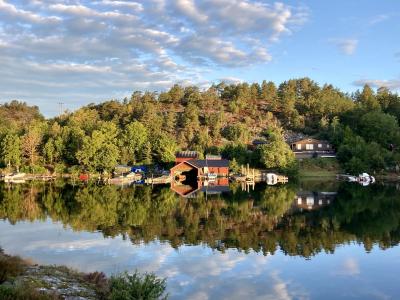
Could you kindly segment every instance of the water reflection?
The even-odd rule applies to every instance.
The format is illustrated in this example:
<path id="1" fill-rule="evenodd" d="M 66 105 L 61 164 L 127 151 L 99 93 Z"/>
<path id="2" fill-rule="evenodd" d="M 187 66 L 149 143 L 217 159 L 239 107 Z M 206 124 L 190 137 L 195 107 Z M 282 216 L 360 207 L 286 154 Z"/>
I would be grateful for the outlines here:
<path id="1" fill-rule="evenodd" d="M 333 252 L 338 245 L 353 241 L 362 242 L 366 250 L 370 250 L 373 244 L 378 243 L 383 249 L 399 243 L 400 199 L 393 186 L 381 186 L 361 187 L 343 183 L 338 186 L 328 184 L 323 191 L 318 191 L 315 186 L 299 185 L 270 186 L 258 185 L 249 192 L 243 191 L 239 184 L 227 185 L 204 186 L 191 194 L 189 198 L 180 196 L 167 187 L 134 186 L 124 189 L 114 186 L 74 186 L 66 182 L 57 182 L 52 184 L 32 183 L 21 185 L 3 185 L 0 189 L 0 218 L 6 219 L 12 224 L 21 221 L 45 220 L 49 217 L 53 220 L 69 226 L 74 230 L 99 231 L 105 236 L 113 237 L 122 234 L 133 243 L 148 242 L 156 240 L 166 241 L 176 248 L 184 244 L 197 245 L 205 243 L 213 249 L 224 251 L 229 248 L 273 254 L 279 249 L 286 254 L 310 257 L 323 250 Z"/>
<path id="2" fill-rule="evenodd" d="M 160 276 L 168 276 L 168 289 L 173 298 L 188 299 L 241 299 L 250 297 L 262 299 L 353 298 L 388 298 L 396 296 L 399 292 L 393 275 L 400 266 L 396 247 L 400 240 L 400 197 L 394 185 L 362 187 L 346 183 L 313 181 L 279 186 L 256 185 L 250 192 L 244 191 L 240 184 L 203 186 L 188 197 L 181 196 L 169 187 L 134 186 L 123 188 L 114 186 L 76 185 L 61 181 L 51 183 L 34 183 L 0 186 L 0 218 L 6 220 L 0 223 L 0 245 L 10 252 L 32 257 L 41 262 L 53 264 L 65 264 L 86 271 L 100 270 L 110 273 L 128 270 L 154 271 Z"/>

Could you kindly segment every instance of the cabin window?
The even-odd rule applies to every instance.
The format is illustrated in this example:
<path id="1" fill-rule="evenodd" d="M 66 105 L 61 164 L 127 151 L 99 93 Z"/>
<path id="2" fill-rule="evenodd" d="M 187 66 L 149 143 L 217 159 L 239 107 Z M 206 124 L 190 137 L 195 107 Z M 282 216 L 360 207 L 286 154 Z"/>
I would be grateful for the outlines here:
<path id="1" fill-rule="evenodd" d="M 318 203 L 320 204 L 318 205 L 322 205 L 322 203 L 323 203 L 321 199 L 320 199 Z"/>
<path id="2" fill-rule="evenodd" d="M 302 146 L 301 148 L 301 144 L 297 144 L 297 150 L 301 150 Z"/>
<path id="3" fill-rule="evenodd" d="M 318 144 L 318 148 L 322 148 L 322 144 Z"/>
<path id="4" fill-rule="evenodd" d="M 330 145 L 328 144 L 325 146 L 328 148 L 330 148 Z"/>
<path id="5" fill-rule="evenodd" d="M 313 205 L 314 203 L 314 197 L 307 197 L 306 200 L 307 205 Z"/>
<path id="6" fill-rule="evenodd" d="M 306 150 L 313 150 L 314 147 L 313 146 L 315 145 L 311 144 L 306 144 Z"/>
<path id="7" fill-rule="evenodd" d="M 300 197 L 298 197 L 297 201 L 298 205 L 301 205 L 302 203 L 302 198 Z"/>

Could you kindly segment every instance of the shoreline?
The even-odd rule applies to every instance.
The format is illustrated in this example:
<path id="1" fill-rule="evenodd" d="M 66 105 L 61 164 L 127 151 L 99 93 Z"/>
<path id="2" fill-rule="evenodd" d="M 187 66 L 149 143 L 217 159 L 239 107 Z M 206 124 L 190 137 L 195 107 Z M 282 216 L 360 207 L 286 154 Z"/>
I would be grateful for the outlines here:
<path id="1" fill-rule="evenodd" d="M 157 299 L 165 294 L 166 284 L 166 279 L 159 279 L 153 274 L 146 273 L 142 275 L 137 272 L 130 274 L 126 272 L 108 277 L 102 272 L 83 273 L 61 265 L 39 265 L 20 257 L 7 254 L 6 255 L 0 247 L 0 298 L 7 300 L 21 299 L 42 300 L 67 299 L 91 300 L 104 299 L 121 299 L 120 296 L 129 293 L 133 299 L 147 299 L 145 295 L 157 293 Z"/>

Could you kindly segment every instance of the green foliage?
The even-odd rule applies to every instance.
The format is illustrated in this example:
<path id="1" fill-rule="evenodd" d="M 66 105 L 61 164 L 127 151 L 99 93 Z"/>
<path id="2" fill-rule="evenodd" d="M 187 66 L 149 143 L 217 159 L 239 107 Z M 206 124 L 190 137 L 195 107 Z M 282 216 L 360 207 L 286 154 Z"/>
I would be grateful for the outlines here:
<path id="1" fill-rule="evenodd" d="M 226 146 L 221 149 L 221 155 L 225 157 L 230 160 L 235 160 L 239 165 L 243 165 L 247 163 L 252 160 L 251 159 L 252 153 L 248 151 L 246 147 L 242 144 L 234 145 L 236 144 L 227 144 Z"/>
<path id="2" fill-rule="evenodd" d="M 116 276 L 112 276 L 110 280 L 110 286 L 111 292 L 109 298 L 111 300 L 137 300 L 139 299 L 148 300 L 167 299 L 167 296 L 163 296 L 166 288 L 166 280 L 157 278 L 154 274 L 147 274 L 141 275 L 136 272 L 131 275 L 127 273 L 120 275 Z"/>
<path id="3" fill-rule="evenodd" d="M 240 165 L 237 162 L 235 158 L 234 158 L 230 161 L 229 166 L 229 168 L 232 172 L 237 173 L 239 173 L 241 168 L 240 169 Z"/>
<path id="4" fill-rule="evenodd" d="M 249 140 L 250 134 L 248 129 L 244 124 L 238 123 L 240 124 L 236 124 L 230 125 L 228 126 L 223 129 L 223 136 L 230 141 L 232 141 L 236 143 L 242 143 L 246 144 Z"/>
<path id="5" fill-rule="evenodd" d="M 266 168 L 277 168 L 283 169 L 288 168 L 295 163 L 295 157 L 289 146 L 283 139 L 282 135 L 278 132 L 275 132 L 270 135 L 269 143 L 260 146 L 260 151 L 261 161 Z"/>
<path id="6" fill-rule="evenodd" d="M 374 111 L 366 114 L 361 117 L 357 130 L 360 135 L 368 142 L 376 142 L 385 148 L 388 148 L 389 144 L 393 144 L 400 145 L 400 128 L 397 121 L 395 117 L 378 111 Z"/>
<path id="7" fill-rule="evenodd" d="M 44 174 L 48 173 L 48 170 L 44 167 L 40 165 L 30 165 L 28 166 L 24 166 L 21 168 L 21 172 L 25 173 L 36 174 Z"/>
<path id="8" fill-rule="evenodd" d="M 376 110 L 380 110 L 380 105 L 376 97 L 374 92 L 369 85 L 366 84 L 363 88 L 362 93 L 358 92 L 356 95 L 356 100 L 365 110 L 370 111 Z"/>
<path id="9" fill-rule="evenodd" d="M 61 299 L 59 297 L 38 292 L 33 287 L 25 285 L 23 286 L 8 286 L 0 285 L 0 299 L 5 300 L 54 300 Z"/>
<path id="10" fill-rule="evenodd" d="M 175 159 L 175 154 L 178 149 L 178 147 L 175 142 L 173 138 L 172 138 L 167 135 L 161 135 L 153 141 L 153 145 L 152 146 L 154 154 L 155 157 L 157 161 L 165 163 L 169 163 L 174 161 Z"/>
<path id="11" fill-rule="evenodd" d="M 21 164 L 22 153 L 21 148 L 21 141 L 18 135 L 10 133 L 9 132 L 3 139 L 0 144 L 0 157 L 3 164 L 7 166 L 19 168 Z"/>
<path id="12" fill-rule="evenodd" d="M 266 128 L 279 128 L 283 130 L 293 130 L 304 134 L 329 139 L 339 151 L 342 145 L 341 164 L 349 163 L 352 170 L 361 168 L 367 153 L 373 155 L 373 163 L 369 164 L 372 170 L 382 170 L 399 165 L 400 149 L 400 135 L 398 126 L 400 119 L 400 97 L 385 88 L 379 88 L 377 93 L 368 86 L 350 96 L 328 84 L 321 86 L 309 78 L 286 80 L 277 86 L 273 82 L 228 84 L 222 83 L 201 91 L 197 86 L 183 87 L 175 84 L 169 91 L 160 93 L 135 91 L 129 100 L 119 101 L 113 99 L 99 104 L 90 104 L 71 113 L 64 113 L 61 117 L 45 120 L 40 114 L 38 108 L 16 101 L 0 105 L 0 145 L 8 151 L 2 150 L 0 160 L 3 165 L 11 164 L 15 168 L 24 165 L 54 165 L 62 163 L 68 167 L 79 164 L 86 169 L 94 171 L 109 171 L 117 164 L 172 162 L 172 152 L 177 148 L 204 152 L 211 147 L 220 147 L 227 158 L 235 158 L 238 163 L 257 166 L 268 161 L 268 165 L 285 165 L 286 151 L 283 144 L 275 141 L 268 147 L 247 153 L 246 145 L 254 139 L 259 139 Z M 362 138 L 366 144 L 377 143 L 381 149 L 374 145 L 363 151 L 345 150 L 352 145 L 343 136 L 346 125 L 356 135 Z M 274 157 L 274 149 L 283 150 L 283 157 Z M 244 145 L 233 150 L 231 143 Z"/>
<path id="13" fill-rule="evenodd" d="M 104 122 L 98 130 L 94 130 L 90 136 L 84 136 L 82 148 L 77 152 L 76 157 L 81 164 L 90 170 L 94 170 L 102 172 L 106 171 L 110 172 L 117 164 L 119 159 L 119 150 L 117 146 L 117 140 L 118 130 L 114 123 L 108 122 Z"/>
<path id="14" fill-rule="evenodd" d="M 353 133 L 348 127 L 345 131 L 343 141 L 338 148 L 337 157 L 346 171 L 353 174 L 357 174 L 362 172 L 381 171 L 387 167 L 387 162 L 392 160 L 392 153 L 375 142 L 368 143 L 361 137 Z"/>
<path id="15" fill-rule="evenodd" d="M 125 162 L 134 164 L 137 162 L 143 161 L 146 155 L 145 150 L 146 152 L 146 144 L 148 141 L 148 137 L 147 130 L 142 123 L 136 121 L 127 125 L 124 131 L 122 139 L 122 147 L 123 151 L 125 151 L 128 156 Z"/>

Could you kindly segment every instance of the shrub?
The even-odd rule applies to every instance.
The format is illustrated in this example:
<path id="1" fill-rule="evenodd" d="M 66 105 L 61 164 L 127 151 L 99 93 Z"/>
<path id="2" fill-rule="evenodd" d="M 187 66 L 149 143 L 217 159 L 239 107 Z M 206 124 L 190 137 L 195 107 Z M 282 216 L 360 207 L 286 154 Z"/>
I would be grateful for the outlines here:
<path id="1" fill-rule="evenodd" d="M 33 165 L 31 166 L 24 166 L 21 168 L 21 172 L 25 173 L 36 174 L 44 174 L 48 173 L 48 171 L 45 167 L 37 165 Z"/>
<path id="2" fill-rule="evenodd" d="M 49 300 L 62 299 L 58 297 L 59 296 L 41 293 L 33 288 L 28 286 L 10 286 L 0 285 L 0 299 L 5 300 Z"/>
<path id="3" fill-rule="evenodd" d="M 76 165 L 73 165 L 75 166 L 70 166 L 72 167 L 68 168 L 68 173 L 72 175 L 73 176 L 78 177 L 81 172 L 81 167 Z"/>
<path id="4" fill-rule="evenodd" d="M 127 272 L 120 275 L 110 277 L 110 290 L 111 288 L 110 297 L 111 300 L 133 300 L 139 299 L 148 300 L 163 299 L 167 299 L 167 295 L 163 297 L 166 287 L 166 279 L 162 279 L 158 278 L 153 274 L 147 274 L 141 275 L 137 272 L 131 275 L 130 276 Z"/>
<path id="5" fill-rule="evenodd" d="M 84 274 L 83 278 L 85 281 L 95 285 L 97 293 L 103 298 L 105 298 L 105 295 L 109 293 L 109 282 L 106 276 L 103 272 L 99 272 L 95 271 L 97 272 L 87 273 L 89 274 Z"/>
<path id="6" fill-rule="evenodd" d="M 23 272 L 24 268 L 24 263 L 22 259 L 20 257 L 16 256 L 12 256 L 4 255 L 1 251 L 0 256 L 0 284 L 3 283 L 8 280 L 19 275 Z"/>
<path id="7" fill-rule="evenodd" d="M 57 164 L 56 164 L 54 168 L 54 172 L 58 174 L 62 174 L 65 173 L 66 169 L 66 166 L 64 164 L 60 163 L 59 163 Z"/>

